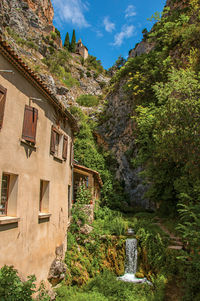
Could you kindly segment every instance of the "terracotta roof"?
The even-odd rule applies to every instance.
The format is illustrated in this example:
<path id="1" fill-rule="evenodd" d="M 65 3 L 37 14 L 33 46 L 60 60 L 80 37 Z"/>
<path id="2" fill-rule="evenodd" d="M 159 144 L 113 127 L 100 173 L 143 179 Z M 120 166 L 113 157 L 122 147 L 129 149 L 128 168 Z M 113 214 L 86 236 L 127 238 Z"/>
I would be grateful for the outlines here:
<path id="1" fill-rule="evenodd" d="M 103 183 L 99 173 L 96 171 L 81 165 L 74 163 L 74 168 L 76 168 L 81 169 L 85 171 L 92 172 L 97 179 L 101 187 L 103 186 Z"/>
<path id="2" fill-rule="evenodd" d="M 43 95 L 47 98 L 60 110 L 61 114 L 64 114 L 66 118 L 71 124 L 74 131 L 78 131 L 78 127 L 76 119 L 71 115 L 71 114 L 49 89 L 46 83 L 42 81 L 36 73 L 24 62 L 23 61 L 7 42 L 3 40 L 1 36 L 0 37 L 0 52 L 11 64 L 15 66 L 20 73 L 22 73 L 25 78 L 33 85 L 42 92 Z"/>

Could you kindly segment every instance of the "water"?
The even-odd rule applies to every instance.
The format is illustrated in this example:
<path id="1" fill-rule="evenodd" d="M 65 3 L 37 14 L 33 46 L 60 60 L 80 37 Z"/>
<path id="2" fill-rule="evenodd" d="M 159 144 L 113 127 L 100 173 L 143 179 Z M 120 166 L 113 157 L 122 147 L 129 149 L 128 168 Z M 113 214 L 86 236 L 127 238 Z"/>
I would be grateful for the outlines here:
<path id="1" fill-rule="evenodd" d="M 145 278 L 137 278 L 135 275 L 135 274 L 137 270 L 137 239 L 133 239 L 127 239 L 126 242 L 126 255 L 125 274 L 122 276 L 117 278 L 120 280 L 126 282 L 138 283 L 142 283 L 147 282 L 145 283 L 152 284 Z"/>

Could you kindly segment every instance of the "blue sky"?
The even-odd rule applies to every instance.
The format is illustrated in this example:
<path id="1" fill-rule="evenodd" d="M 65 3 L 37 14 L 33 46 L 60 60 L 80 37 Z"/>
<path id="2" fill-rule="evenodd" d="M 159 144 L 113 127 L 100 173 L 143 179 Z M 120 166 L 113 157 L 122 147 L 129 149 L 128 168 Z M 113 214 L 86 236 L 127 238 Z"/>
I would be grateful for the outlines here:
<path id="1" fill-rule="evenodd" d="M 112 66 L 120 54 L 127 59 L 129 49 L 134 48 L 135 44 L 143 38 L 141 33 L 144 28 L 150 29 L 153 24 L 146 19 L 149 18 L 156 12 L 162 12 L 166 1 L 162 0 L 109 0 L 105 1 L 93 0 L 51 0 L 54 8 L 54 25 L 61 31 L 62 41 L 68 31 L 71 37 L 73 29 L 75 29 L 77 42 L 80 37 L 83 43 L 88 49 L 90 54 L 95 56 L 102 61 L 102 64 L 106 69 Z"/>

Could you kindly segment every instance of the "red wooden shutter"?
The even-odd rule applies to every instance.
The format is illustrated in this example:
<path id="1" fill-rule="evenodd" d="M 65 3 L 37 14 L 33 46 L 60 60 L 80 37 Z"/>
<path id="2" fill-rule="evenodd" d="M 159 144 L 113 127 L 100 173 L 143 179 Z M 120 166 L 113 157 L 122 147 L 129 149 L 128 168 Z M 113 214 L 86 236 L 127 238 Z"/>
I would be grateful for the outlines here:
<path id="1" fill-rule="evenodd" d="M 55 153 L 55 149 L 56 137 L 56 133 L 53 126 L 52 125 L 51 134 L 51 139 L 50 150 L 51 154 L 54 154 Z"/>
<path id="2" fill-rule="evenodd" d="M 35 143 L 36 141 L 36 131 L 38 115 L 38 111 L 36 108 L 26 105 L 25 104 L 24 118 L 22 136 L 22 138 L 28 141 Z"/>
<path id="3" fill-rule="evenodd" d="M 6 95 L 7 90 L 3 87 L 0 84 L 0 130 L 2 127 L 3 123 L 4 111 L 5 107 Z"/>
<path id="4" fill-rule="evenodd" d="M 67 152 L 68 142 L 68 138 L 69 137 L 65 136 L 63 138 L 63 151 L 62 156 L 65 161 L 67 158 Z"/>

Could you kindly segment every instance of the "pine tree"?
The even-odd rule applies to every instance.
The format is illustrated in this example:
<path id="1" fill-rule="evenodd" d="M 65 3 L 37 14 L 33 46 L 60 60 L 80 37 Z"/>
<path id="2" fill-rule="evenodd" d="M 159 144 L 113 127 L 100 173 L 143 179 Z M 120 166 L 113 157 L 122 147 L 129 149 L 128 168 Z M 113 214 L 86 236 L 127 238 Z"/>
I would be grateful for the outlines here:
<path id="1" fill-rule="evenodd" d="M 68 50 L 70 50 L 70 43 L 69 39 L 69 35 L 68 31 L 65 38 L 64 47 Z"/>
<path id="2" fill-rule="evenodd" d="M 73 28 L 73 33 L 71 42 L 70 47 L 70 51 L 74 53 L 75 53 L 76 47 L 76 40 L 75 31 Z"/>

